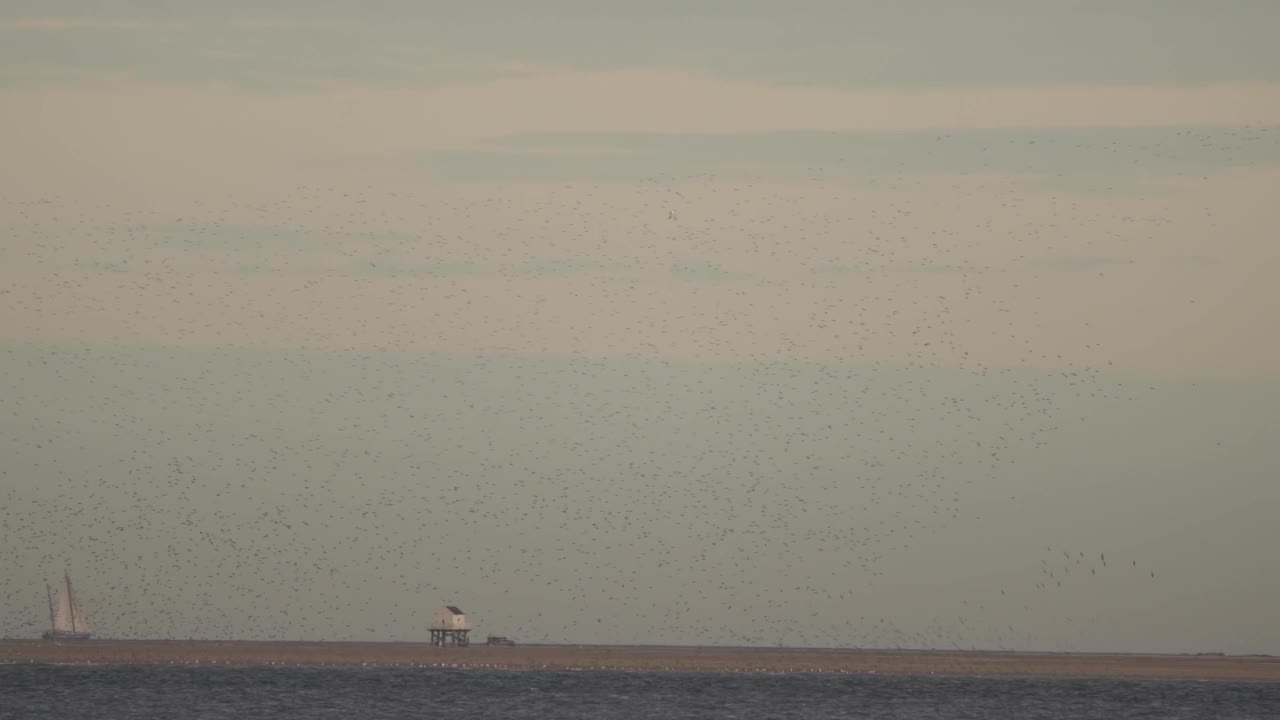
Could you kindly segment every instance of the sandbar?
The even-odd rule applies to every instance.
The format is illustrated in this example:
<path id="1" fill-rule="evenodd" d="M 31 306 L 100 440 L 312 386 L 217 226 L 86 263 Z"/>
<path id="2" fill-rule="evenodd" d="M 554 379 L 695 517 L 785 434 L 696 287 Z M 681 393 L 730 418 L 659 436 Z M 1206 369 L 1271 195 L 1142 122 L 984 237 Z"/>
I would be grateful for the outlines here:
<path id="1" fill-rule="evenodd" d="M 0 640 L 0 663 L 164 664 L 230 666 L 356 666 L 490 668 L 529 670 L 717 671 L 730 672 L 925 675 L 981 677 L 1068 677 L 1280 682 L 1280 657 L 1261 655 L 1166 655 L 797 648 L 755 648 L 700 646 L 541 645 L 438 647 L 423 643 L 130 640 L 97 639 L 86 641 Z"/>

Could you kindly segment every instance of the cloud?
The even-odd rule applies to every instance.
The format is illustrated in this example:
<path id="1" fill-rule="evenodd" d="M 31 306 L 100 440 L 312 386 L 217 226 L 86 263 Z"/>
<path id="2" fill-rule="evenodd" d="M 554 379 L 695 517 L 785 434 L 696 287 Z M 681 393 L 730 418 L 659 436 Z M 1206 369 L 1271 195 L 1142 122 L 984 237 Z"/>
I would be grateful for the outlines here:
<path id="1" fill-rule="evenodd" d="M 1026 268 L 1035 271 L 1058 272 L 1073 272 L 1094 271 L 1121 266 L 1179 268 L 1199 268 L 1220 264 L 1220 259 L 1202 255 L 1187 255 L 1183 256 L 1158 256 L 1141 258 L 1109 256 L 1066 256 L 1034 258 L 1023 263 Z"/>
<path id="2" fill-rule="evenodd" d="M 83 18 L 61 17 L 29 17 L 25 18 L 0 18 L 0 30 L 25 31 L 66 31 L 77 30 L 143 32 L 161 31 L 166 32 L 189 29 L 191 25 L 186 21 L 165 20 L 141 18 Z"/>
<path id="3" fill-rule="evenodd" d="M 144 184 L 203 168 L 202 177 L 235 177 L 235 184 L 302 175 L 341 166 L 379 173 L 391 167 L 404 174 L 466 181 L 589 178 L 625 180 L 654 173 L 681 174 L 713 169 L 727 175 L 808 178 L 811 166 L 847 177 L 874 172 L 994 172 L 1048 175 L 1069 171 L 1077 191 L 1116 187 L 1122 176 L 1149 176 L 1261 163 L 1275 156 L 1275 134 L 1242 125 L 1280 122 L 1280 86 L 974 88 L 923 92 L 890 89 L 854 91 L 775 87 L 729 82 L 709 75 L 651 72 L 609 74 L 502 65 L 461 70 L 465 62 L 424 68 L 401 67 L 405 87 L 354 87 L 335 85 L 284 94 L 101 77 L 101 86 L 51 89 L 35 84 L 0 92 L 0 103 L 11 110 L 0 122 L 10 140 L 0 139 L 14 165 L 32 169 L 17 179 L 25 186 L 39 186 L 41 174 L 57 175 L 47 186 L 65 188 L 68 182 L 117 183 L 122 173 Z M 920 147 L 911 132 L 1067 126 L 1121 126 L 1112 137 L 1118 147 L 1103 146 L 1104 134 L 1022 136 L 1040 144 L 1010 148 L 998 134 L 957 136 Z M 1154 135 L 1149 150 L 1141 128 L 1198 124 L 1241 129 L 1239 137 L 1213 131 Z M 294 79 L 311 71 L 287 65 L 273 85 L 295 87 Z M 1000 152 L 983 155 L 984 141 L 1001 142 Z M 253 64 L 251 59 L 228 57 L 216 62 Z M 1089 170 L 1112 170 L 1110 177 L 1088 177 Z"/>
<path id="4" fill-rule="evenodd" d="M 812 268 L 811 272 L 816 275 L 841 275 L 862 274 L 869 275 L 889 273 L 969 274 L 983 273 L 992 270 L 994 266 L 983 266 L 959 263 L 936 263 L 924 261 L 905 263 L 889 263 L 825 264 Z"/>
<path id="5" fill-rule="evenodd" d="M 737 280 L 750 279 L 754 277 L 751 273 L 727 270 L 718 264 L 707 262 L 687 262 L 670 265 L 670 274 L 678 278 L 691 281 L 705 281 L 720 282 Z"/>
<path id="6" fill-rule="evenodd" d="M 601 263 L 584 261 L 576 259 L 551 257 L 519 262 L 438 261 L 424 262 L 395 257 L 344 264 L 336 268 L 336 273 L 342 275 L 365 274 L 398 277 L 410 277 L 419 276 L 443 278 L 475 276 L 491 276 L 513 278 L 526 278 L 549 277 L 583 274 L 623 274 L 639 272 L 644 268 L 615 263 Z"/>
<path id="7" fill-rule="evenodd" d="M 1061 271 L 1068 272 L 1097 270 L 1101 268 L 1120 265 L 1129 265 L 1138 262 L 1132 258 L 1105 257 L 1099 256 L 1067 256 L 1063 257 L 1050 257 L 1033 259 L 1027 262 L 1028 269 L 1043 271 Z"/>
<path id="8" fill-rule="evenodd" d="M 337 3 L 273 3 L 270 12 L 248 3 L 164 4 L 164 18 L 47 16 L 46 3 L 28 3 L 29 17 L 13 16 L 0 26 L 25 31 L 105 30 L 188 29 L 181 45 L 133 37 L 135 47 L 120 49 L 103 36 L 80 38 L 86 53 L 67 47 L 0 46 L 0 63 L 58 59 L 83 69 L 109 67 L 143 77 L 204 83 L 209 78 L 249 85 L 292 82 L 302 87 L 335 78 L 374 85 L 403 80 L 386 61 L 393 57 L 413 66 L 455 61 L 484 64 L 510 62 L 602 71 L 649 69 L 708 72 L 719 77 L 778 85 L 851 88 L 1031 84 L 1173 84 L 1280 80 L 1280 66 L 1273 62 L 1271 30 L 1280 19 L 1276 3 L 1233 3 L 1231 12 L 1209 12 L 1201 2 L 1131 0 L 1118 7 L 1086 2 L 1050 9 L 1003 2 L 970 2 L 961 7 L 945 0 L 911 3 L 809 3 L 802 14 L 775 4 L 743 2 L 730 4 L 684 3 L 638 7 L 571 2 L 401 3 L 361 8 L 357 14 Z M 255 62 L 239 67 L 201 63 L 200 52 L 217 47 L 259 50 Z"/>
<path id="9" fill-rule="evenodd" d="M 479 149 L 429 152 L 413 157 L 436 178 L 451 181 L 506 180 L 635 180 L 656 176 L 684 176 L 708 172 L 724 178 L 877 178 L 907 174 L 1007 174 L 1078 190 L 1115 187 L 1149 179 L 1215 172 L 1237 167 L 1280 165 L 1280 127 L 1095 128 L 1016 129 L 890 132 L 655 133 L 530 133 L 501 138 Z"/>
<path id="10" fill-rule="evenodd" d="M 0 19 L 0 62 L 7 84 L 64 87 L 90 78 L 103 84 L 117 84 L 121 78 L 152 83 L 174 83 L 185 87 L 230 86 L 266 94 L 334 86 L 419 86 L 465 84 L 518 75 L 518 63 L 498 57 L 442 49 L 439 44 L 399 27 L 331 17 L 192 17 L 175 19 L 40 17 Z"/>
<path id="11" fill-rule="evenodd" d="M 1117 368 L 1185 375 L 1274 375 L 1280 351 L 1271 335 L 1257 332 L 1260 311 L 1275 304 L 1274 192 L 1278 169 L 1245 171 L 1176 183 L 1169 194 L 1131 196 L 1066 196 L 981 177 L 868 189 L 833 183 L 709 183 L 421 185 L 382 182 L 360 189 L 299 188 L 286 196 L 200 194 L 139 209 L 138 199 L 110 202 L 60 193 L 49 203 L 17 206 L 7 219 L 11 262 L 0 263 L 0 335 L 17 340 L 299 347 L 378 347 L 407 343 L 466 352 L 502 347 L 513 351 L 595 357 L 605 353 L 635 353 L 720 362 L 752 357 L 901 359 L 925 352 L 938 363 L 1086 363 L 1100 346 Z M 1025 342 L 1044 351 L 1028 357 Z"/>
<path id="12" fill-rule="evenodd" d="M 337 29 L 343 29 L 358 25 L 360 21 L 344 18 L 300 17 L 274 16 L 276 17 L 236 17 L 225 22 L 229 25 L 238 28 L 262 30 Z"/>
<path id="13" fill-rule="evenodd" d="M 189 175 L 198 167 L 203 178 L 224 178 L 235 185 L 304 182 L 327 167 L 362 168 L 374 176 L 392 172 L 421 181 L 427 152 L 454 153 L 431 158 L 443 176 L 473 174 L 479 179 L 513 171 L 513 178 L 538 177 L 539 167 L 474 154 L 538 149 L 502 146 L 502 138 L 523 135 L 594 135 L 596 147 L 613 134 L 642 152 L 673 152 L 671 134 L 699 141 L 711 136 L 793 133 L 811 155 L 825 147 L 798 135 L 1054 128 L 1280 125 L 1280 85 L 972 87 L 913 91 L 901 89 L 851 90 L 771 86 L 726 80 L 711 74 L 649 71 L 581 72 L 531 67 L 522 75 L 508 75 L 466 84 L 381 87 L 334 84 L 306 91 L 254 92 L 215 83 L 204 87 L 113 79 L 92 87 L 0 87 L 0 103 L 9 110 L 1 119 L 0 152 L 28 171 L 13 180 L 28 188 L 120 184 L 124 175 L 140 183 L 173 187 L 167 178 Z M 581 154 L 554 162 L 582 164 L 578 177 L 634 171 L 633 159 Z M 692 147 L 696 158 L 720 152 L 717 162 L 741 164 L 764 151 L 718 138 L 707 148 Z M 1154 154 L 1133 156 L 1143 168 L 1187 164 L 1183 158 Z M 1216 150 L 1188 143 L 1173 149 L 1196 157 Z M 1062 162 L 1084 163 L 1106 148 L 1094 148 L 1094 156 L 1062 154 Z M 769 161 L 774 168 L 786 164 L 773 141 Z M 1016 157 L 1035 158 L 1049 149 L 1023 148 Z M 881 165 L 893 162 L 893 152 L 870 158 Z M 734 147 L 746 148 L 748 156 L 724 157 Z M 1241 140 L 1226 138 L 1230 152 L 1238 154 Z M 864 157 L 885 146 L 853 148 Z M 951 142 L 939 146 L 954 154 L 961 145 Z"/>
<path id="14" fill-rule="evenodd" d="M 327 17 L 241 16 L 218 18 L 195 16 L 183 20 L 142 17 L 85 17 L 63 16 L 30 16 L 20 17 L 0 18 L 0 30 L 21 31 L 118 31 L 131 32 L 201 30 L 207 31 L 233 29 L 249 31 L 260 30 L 292 31 L 297 30 L 339 30 L 357 28 L 366 24 L 357 19 Z"/>

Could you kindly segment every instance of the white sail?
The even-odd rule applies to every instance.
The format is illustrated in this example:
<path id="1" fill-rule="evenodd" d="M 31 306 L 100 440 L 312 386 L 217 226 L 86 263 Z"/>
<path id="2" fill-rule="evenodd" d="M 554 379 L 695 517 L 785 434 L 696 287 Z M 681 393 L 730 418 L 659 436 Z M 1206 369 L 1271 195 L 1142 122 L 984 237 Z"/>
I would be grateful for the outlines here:
<path id="1" fill-rule="evenodd" d="M 77 599 L 72 596 L 72 615 L 74 620 L 74 624 L 76 632 L 87 633 L 91 631 L 91 627 L 81 608 Z"/>
<path id="2" fill-rule="evenodd" d="M 66 631 L 68 632 L 72 630 L 72 610 L 69 598 L 65 590 L 59 590 L 56 594 L 55 610 L 53 621 L 53 630 L 60 632 Z"/>
<path id="3" fill-rule="evenodd" d="M 57 597 L 54 608 L 53 629 L 57 632 L 71 632 L 82 633 L 90 631 L 88 623 L 78 603 L 71 594 L 68 587 L 64 586 L 56 593 Z"/>

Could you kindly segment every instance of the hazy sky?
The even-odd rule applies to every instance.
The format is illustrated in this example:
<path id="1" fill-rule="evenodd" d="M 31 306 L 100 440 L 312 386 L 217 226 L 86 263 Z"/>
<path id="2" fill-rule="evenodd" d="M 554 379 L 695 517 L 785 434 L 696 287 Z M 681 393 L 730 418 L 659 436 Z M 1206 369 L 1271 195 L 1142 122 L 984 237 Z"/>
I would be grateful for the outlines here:
<path id="1" fill-rule="evenodd" d="M 167 3 L 15 0 L 0 9 L 0 637 L 37 635 L 47 623 L 43 582 L 70 570 L 99 634 L 125 636 L 423 640 L 432 609 L 455 602 L 486 632 L 528 641 L 777 644 L 1278 653 L 1280 460 L 1280 283 L 1280 53 L 1273 45 L 1280 4 L 1259 1 L 1001 2 L 387 2 Z"/>

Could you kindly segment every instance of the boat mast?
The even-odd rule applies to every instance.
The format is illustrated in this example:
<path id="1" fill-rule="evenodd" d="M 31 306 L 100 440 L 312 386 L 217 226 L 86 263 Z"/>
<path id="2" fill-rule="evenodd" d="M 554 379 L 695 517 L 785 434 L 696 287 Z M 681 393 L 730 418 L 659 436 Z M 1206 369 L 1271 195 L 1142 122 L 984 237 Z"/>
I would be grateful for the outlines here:
<path id="1" fill-rule="evenodd" d="M 48 600 L 51 625 L 51 630 L 56 630 L 56 625 L 52 595 L 51 588 L 46 581 L 46 588 Z"/>
<path id="2" fill-rule="evenodd" d="M 66 587 L 68 602 L 68 608 L 72 626 L 72 632 L 76 632 L 75 609 L 74 597 L 72 593 L 71 584 L 68 574 L 64 570 L 64 576 Z"/>

